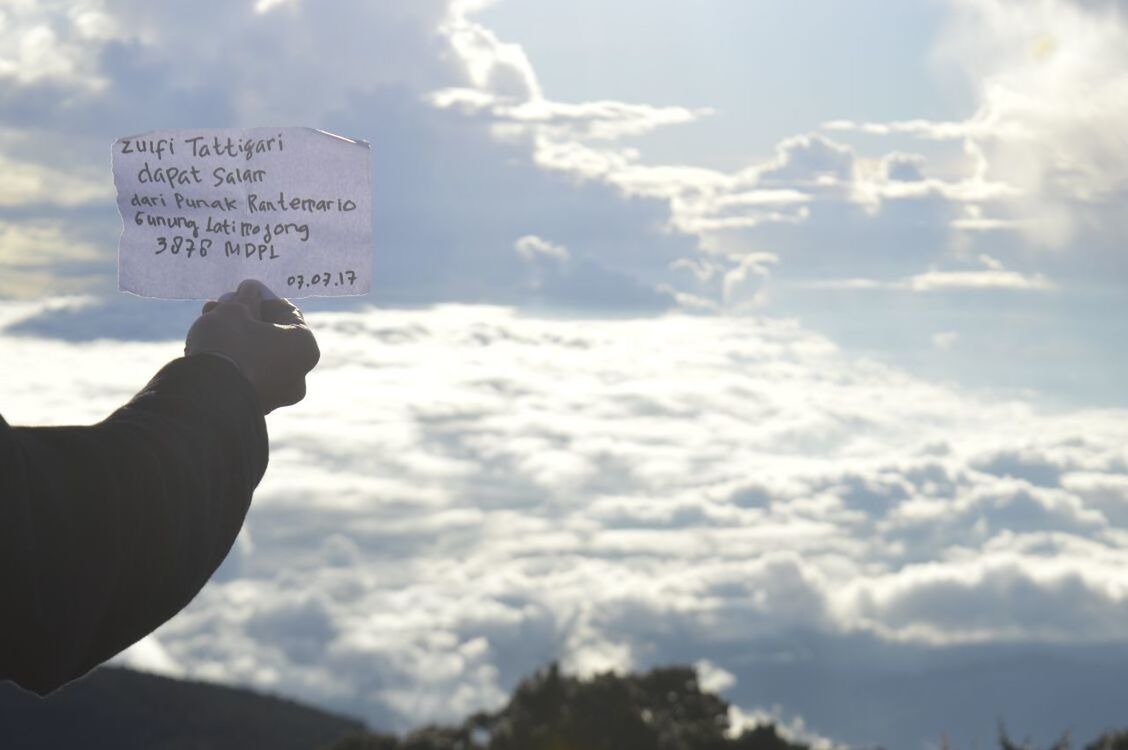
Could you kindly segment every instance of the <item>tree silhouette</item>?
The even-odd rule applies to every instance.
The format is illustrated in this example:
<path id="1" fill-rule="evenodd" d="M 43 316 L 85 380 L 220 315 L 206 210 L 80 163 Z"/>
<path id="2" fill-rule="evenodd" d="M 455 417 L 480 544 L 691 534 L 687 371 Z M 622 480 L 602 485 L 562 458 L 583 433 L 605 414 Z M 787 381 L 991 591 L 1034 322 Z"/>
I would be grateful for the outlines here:
<path id="1" fill-rule="evenodd" d="M 1033 750 L 1029 740 L 1024 740 L 1021 745 L 1017 745 L 1010 739 L 1002 722 L 1000 720 L 999 727 L 999 741 L 1001 750 Z M 1066 733 L 1047 750 L 1069 750 L 1070 742 L 1068 733 Z M 1085 750 L 1090 750 L 1095 745 L 1091 745 Z"/>
<path id="2" fill-rule="evenodd" d="M 771 726 L 758 726 L 730 737 L 729 705 L 717 695 L 700 690 L 695 669 L 681 666 L 656 669 L 640 675 L 601 674 L 585 680 L 562 674 L 555 663 L 518 685 L 508 705 L 496 713 L 478 713 L 456 728 L 429 727 L 399 739 L 378 735 L 355 735 L 333 746 L 331 750 L 808 750 L 807 746 L 788 742 Z"/>
<path id="3" fill-rule="evenodd" d="M 1085 750 L 1128 750 L 1128 730 L 1113 732 L 1108 733 L 1086 746 Z"/>

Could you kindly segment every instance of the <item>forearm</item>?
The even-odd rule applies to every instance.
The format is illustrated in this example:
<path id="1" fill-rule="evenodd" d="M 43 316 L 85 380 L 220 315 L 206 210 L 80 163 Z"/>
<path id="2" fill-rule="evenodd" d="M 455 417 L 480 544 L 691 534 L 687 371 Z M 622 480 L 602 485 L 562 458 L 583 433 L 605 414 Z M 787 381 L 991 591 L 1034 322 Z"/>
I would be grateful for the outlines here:
<path id="1" fill-rule="evenodd" d="M 11 677 L 40 693 L 81 674 L 150 632 L 186 605 L 219 565 L 236 537 L 254 489 L 266 468 L 267 452 L 265 425 L 253 390 L 232 364 L 208 355 L 170 362 L 130 403 L 99 424 L 90 427 L 10 429 L 0 441 L 5 473 L 0 477 L 6 521 L 3 581 L 6 609 L 16 615 L 13 635 L 1 648 Z"/>

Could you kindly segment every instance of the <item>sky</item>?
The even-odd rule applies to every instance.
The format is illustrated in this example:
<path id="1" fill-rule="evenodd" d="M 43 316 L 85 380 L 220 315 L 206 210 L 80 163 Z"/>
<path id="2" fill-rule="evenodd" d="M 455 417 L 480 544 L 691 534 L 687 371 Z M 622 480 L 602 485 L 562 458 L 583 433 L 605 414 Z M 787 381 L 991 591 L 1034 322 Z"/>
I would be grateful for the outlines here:
<path id="1" fill-rule="evenodd" d="M 0 409 L 11 423 L 72 423 L 100 420 L 178 350 L 195 305 L 137 299 L 115 291 L 119 230 L 108 153 L 116 137 L 160 128 L 309 125 L 372 143 L 375 290 L 364 299 L 307 301 L 324 356 L 305 403 L 271 417 L 272 462 L 240 540 L 214 582 L 180 615 L 124 657 L 145 668 L 269 689 L 399 729 L 499 704 L 518 679 L 555 657 L 580 673 L 690 661 L 751 720 L 770 715 L 802 734 L 860 746 L 933 747 L 941 737 L 989 744 L 999 718 L 1036 737 L 1094 734 L 1119 720 L 1114 681 L 1128 657 L 1126 398 L 1124 200 L 1128 187 L 1128 6 L 1108 0 L 947 0 L 838 2 L 427 0 L 417 2 L 272 0 L 182 3 L 5 1 L 0 10 Z"/>

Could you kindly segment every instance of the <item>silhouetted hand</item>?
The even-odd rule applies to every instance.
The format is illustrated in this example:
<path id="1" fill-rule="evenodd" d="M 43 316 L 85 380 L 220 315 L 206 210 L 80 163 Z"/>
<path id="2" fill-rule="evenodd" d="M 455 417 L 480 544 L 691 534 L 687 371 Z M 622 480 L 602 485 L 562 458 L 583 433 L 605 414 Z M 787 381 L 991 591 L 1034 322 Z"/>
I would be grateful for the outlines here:
<path id="1" fill-rule="evenodd" d="M 212 353 L 224 355 L 234 361 L 251 383 L 258 395 L 264 413 L 299 402 L 306 394 L 305 376 L 318 362 L 320 355 L 319 348 L 299 309 L 287 300 L 275 297 L 260 281 L 244 280 L 234 294 L 205 303 L 200 317 L 193 323 L 186 337 L 185 355 Z"/>

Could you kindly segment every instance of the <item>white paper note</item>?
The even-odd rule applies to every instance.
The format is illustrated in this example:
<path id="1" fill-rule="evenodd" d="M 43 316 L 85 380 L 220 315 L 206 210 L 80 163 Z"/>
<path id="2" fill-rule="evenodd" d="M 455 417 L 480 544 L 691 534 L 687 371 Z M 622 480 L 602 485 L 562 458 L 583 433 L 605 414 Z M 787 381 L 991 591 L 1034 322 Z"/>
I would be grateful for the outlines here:
<path id="1" fill-rule="evenodd" d="M 112 148 L 112 166 L 123 230 L 119 246 L 119 289 L 143 296 L 176 299 L 213 299 L 237 286 L 244 278 L 256 278 L 284 297 L 359 295 L 370 291 L 372 235 L 368 144 L 308 128 L 277 128 L 169 130 L 118 139 Z"/>

